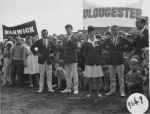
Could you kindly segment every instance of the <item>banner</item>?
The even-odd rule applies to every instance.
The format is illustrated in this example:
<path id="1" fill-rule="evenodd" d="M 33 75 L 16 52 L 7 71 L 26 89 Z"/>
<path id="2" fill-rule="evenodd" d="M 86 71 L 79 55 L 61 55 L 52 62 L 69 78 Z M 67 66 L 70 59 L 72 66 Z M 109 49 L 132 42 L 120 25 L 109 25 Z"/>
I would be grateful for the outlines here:
<path id="1" fill-rule="evenodd" d="M 105 27 L 109 26 L 116 25 L 124 27 L 135 27 L 136 16 L 137 17 L 138 17 L 142 15 L 142 11 L 141 7 L 142 0 L 137 0 L 133 2 L 133 0 L 128 1 L 126 0 L 84 0 L 83 7 L 83 20 L 84 28 L 88 28 L 86 27 L 90 25 L 97 27 Z M 123 1 L 125 2 L 122 2 Z"/>
<path id="2" fill-rule="evenodd" d="M 7 36 L 13 36 L 14 37 L 19 35 L 21 38 L 24 38 L 28 35 L 33 36 L 38 35 L 37 29 L 35 21 L 31 21 L 17 26 L 10 27 L 3 25 L 2 24 L 3 32 L 3 38 L 6 39 L 9 37 Z"/>

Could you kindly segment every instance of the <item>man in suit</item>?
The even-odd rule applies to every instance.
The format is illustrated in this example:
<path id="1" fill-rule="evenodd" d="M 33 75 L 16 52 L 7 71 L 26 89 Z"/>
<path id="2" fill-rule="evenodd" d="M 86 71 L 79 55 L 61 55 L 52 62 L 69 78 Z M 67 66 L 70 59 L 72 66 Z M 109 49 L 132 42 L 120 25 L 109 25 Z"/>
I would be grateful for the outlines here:
<path id="1" fill-rule="evenodd" d="M 65 27 L 67 34 L 64 39 L 63 42 L 63 51 L 62 58 L 64 62 L 64 67 L 66 72 L 66 76 L 65 77 L 67 85 L 66 89 L 61 92 L 63 93 L 70 93 L 72 88 L 72 84 L 73 86 L 74 94 L 78 94 L 78 79 L 77 64 L 77 39 L 75 35 L 73 34 L 72 29 L 73 29 L 72 25 L 69 24 L 65 26 Z M 72 82 L 73 80 L 73 84 Z"/>
<path id="2" fill-rule="evenodd" d="M 120 92 L 121 96 L 125 96 L 125 92 L 124 77 L 124 72 L 123 57 L 123 44 L 122 40 L 119 35 L 119 30 L 118 26 L 115 25 L 111 27 L 111 32 L 112 38 L 107 41 L 107 44 L 109 48 L 108 47 L 109 55 L 110 56 L 109 59 L 110 59 L 108 65 L 109 63 L 109 67 L 110 81 L 110 91 L 105 95 L 111 95 L 116 92 L 116 75 L 117 73 L 120 87 Z"/>
<path id="3" fill-rule="evenodd" d="M 149 38 L 148 29 L 146 27 L 146 20 L 143 18 L 137 18 L 136 23 L 137 33 L 135 34 L 137 38 L 136 38 L 134 42 L 134 46 L 136 50 L 137 53 L 141 54 L 141 49 L 142 49 L 149 46 Z"/>
<path id="4" fill-rule="evenodd" d="M 44 87 L 45 72 L 46 72 L 46 76 L 47 80 L 46 80 L 48 87 L 48 91 L 50 92 L 54 92 L 53 88 L 52 87 L 52 65 L 53 59 L 55 48 L 54 44 L 50 41 L 49 42 L 48 36 L 48 32 L 45 28 L 44 31 L 43 29 L 41 33 L 42 37 L 42 38 L 36 42 L 35 43 L 31 48 L 32 51 L 38 55 L 38 59 L 39 67 L 40 75 L 39 88 L 38 92 L 41 93 L 43 91 Z"/>

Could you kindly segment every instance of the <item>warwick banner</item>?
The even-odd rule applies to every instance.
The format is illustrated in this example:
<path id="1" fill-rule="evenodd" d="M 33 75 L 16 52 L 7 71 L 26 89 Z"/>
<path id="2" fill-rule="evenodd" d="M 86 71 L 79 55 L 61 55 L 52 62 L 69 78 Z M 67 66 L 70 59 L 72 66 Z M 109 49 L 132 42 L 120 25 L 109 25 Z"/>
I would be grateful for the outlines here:
<path id="1" fill-rule="evenodd" d="M 84 0 L 83 7 L 83 20 L 84 28 L 87 28 L 87 26 L 92 25 L 96 27 L 105 27 L 110 26 L 115 24 L 116 25 L 124 27 L 135 27 L 135 25 L 136 17 L 140 17 L 142 14 L 142 8 L 141 10 L 142 4 L 142 0 Z"/>
<path id="2" fill-rule="evenodd" d="M 18 36 L 18 35 L 23 38 L 24 38 L 28 35 L 33 36 L 38 35 L 37 29 L 35 21 L 31 21 L 29 22 L 23 23 L 23 24 L 11 27 L 10 27 L 3 25 L 2 24 L 3 34 L 3 38 L 6 39 L 9 37 L 7 36 Z"/>

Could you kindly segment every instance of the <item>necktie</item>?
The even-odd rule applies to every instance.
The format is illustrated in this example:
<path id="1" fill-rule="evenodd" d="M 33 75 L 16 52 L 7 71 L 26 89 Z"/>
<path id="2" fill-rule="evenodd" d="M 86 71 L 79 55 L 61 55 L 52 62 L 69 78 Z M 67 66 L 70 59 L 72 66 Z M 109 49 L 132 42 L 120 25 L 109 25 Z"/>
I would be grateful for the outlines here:
<path id="1" fill-rule="evenodd" d="M 113 37 L 113 44 L 116 46 L 118 43 L 118 35 L 115 37 Z"/>
<path id="2" fill-rule="evenodd" d="M 115 47 L 117 45 L 118 39 L 116 36 L 115 41 Z"/>

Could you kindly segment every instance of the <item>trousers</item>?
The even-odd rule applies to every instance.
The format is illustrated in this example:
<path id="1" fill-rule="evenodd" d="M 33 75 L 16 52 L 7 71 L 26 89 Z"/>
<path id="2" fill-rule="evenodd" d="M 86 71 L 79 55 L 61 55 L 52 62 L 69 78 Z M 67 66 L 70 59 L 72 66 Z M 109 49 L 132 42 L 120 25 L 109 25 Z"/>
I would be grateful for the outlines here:
<path id="1" fill-rule="evenodd" d="M 124 77 L 124 65 L 120 65 L 112 66 L 114 65 L 109 65 L 109 69 L 110 79 L 110 87 L 111 91 L 115 92 L 116 90 L 116 75 L 117 73 L 120 87 L 120 93 L 121 93 L 125 92 Z"/>
<path id="2" fill-rule="evenodd" d="M 78 90 L 78 74 L 77 67 L 77 63 L 71 63 L 73 64 L 68 64 L 64 65 L 64 68 L 66 72 L 66 76 L 65 77 L 66 81 L 66 85 L 67 85 L 66 89 L 70 89 L 71 90 L 73 86 L 74 91 L 75 90 Z"/>
<path id="3" fill-rule="evenodd" d="M 43 64 L 39 64 L 40 77 L 39 84 L 39 89 L 42 90 L 44 89 L 44 83 L 45 79 L 44 81 L 45 77 L 45 71 L 46 73 L 46 80 L 48 87 L 48 89 L 52 89 L 52 64 L 48 65 L 50 64 L 45 63 Z"/>
<path id="4" fill-rule="evenodd" d="M 12 60 L 12 65 L 11 78 L 12 84 L 15 84 L 16 78 L 17 75 L 18 82 L 19 84 L 23 84 L 24 83 L 24 79 L 23 75 L 24 65 L 22 60 Z"/>

